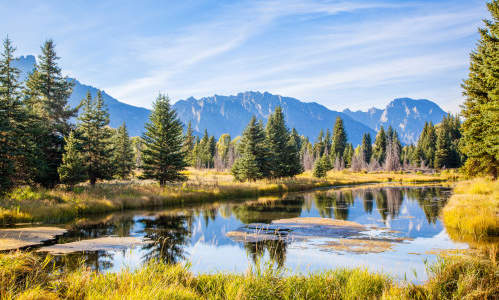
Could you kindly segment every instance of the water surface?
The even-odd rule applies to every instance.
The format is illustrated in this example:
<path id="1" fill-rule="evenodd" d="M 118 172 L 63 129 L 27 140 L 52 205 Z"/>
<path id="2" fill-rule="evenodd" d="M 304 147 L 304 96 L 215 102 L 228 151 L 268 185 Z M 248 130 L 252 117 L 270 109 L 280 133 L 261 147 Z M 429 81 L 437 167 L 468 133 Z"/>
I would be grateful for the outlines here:
<path id="1" fill-rule="evenodd" d="M 150 238 L 154 243 L 116 251 L 99 251 L 69 254 L 58 258 L 73 261 L 83 259 L 91 268 L 102 271 L 117 271 L 124 267 L 134 269 L 153 257 L 172 263 L 189 261 L 193 272 L 215 272 L 220 271 L 243 272 L 258 261 L 270 261 L 294 273 L 306 273 L 310 271 L 321 271 L 338 267 L 366 267 L 371 270 L 385 272 L 397 279 L 418 282 L 426 279 L 425 261 L 430 263 L 436 260 L 435 251 L 443 249 L 465 248 L 466 246 L 450 240 L 438 215 L 450 195 L 450 189 L 432 186 L 424 187 L 373 187 L 361 186 L 352 188 L 326 189 L 302 193 L 292 193 L 277 197 L 265 197 L 257 199 L 240 199 L 201 205 L 187 205 L 180 207 L 159 210 L 118 213 L 79 220 L 70 225 L 72 229 L 56 242 L 61 243 L 107 236 L 129 236 Z M 394 230 L 394 235 L 404 238 L 403 242 L 393 244 L 391 250 L 380 253 L 356 253 L 326 249 L 320 246 L 325 240 L 315 239 L 303 241 L 282 241 L 236 242 L 225 234 L 249 223 L 269 223 L 275 220 L 297 217 L 318 217 L 352 221 L 365 225 Z"/>

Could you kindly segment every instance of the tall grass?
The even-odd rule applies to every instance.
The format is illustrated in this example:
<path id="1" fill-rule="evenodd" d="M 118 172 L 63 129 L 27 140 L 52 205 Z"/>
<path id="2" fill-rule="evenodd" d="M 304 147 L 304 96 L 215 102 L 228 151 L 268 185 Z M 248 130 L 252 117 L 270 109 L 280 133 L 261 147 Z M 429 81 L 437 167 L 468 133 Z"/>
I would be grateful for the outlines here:
<path id="1" fill-rule="evenodd" d="M 107 182 L 100 183 L 95 186 L 81 185 L 70 190 L 62 188 L 50 189 L 22 187 L 16 189 L 0 200 L 0 226 L 20 222 L 31 222 L 38 221 L 56 223 L 64 222 L 84 215 L 131 209 L 137 209 L 170 206 L 185 203 L 198 203 L 223 200 L 233 198 L 255 197 L 268 195 L 310 190 L 315 188 L 366 183 L 395 182 L 432 182 L 445 180 L 447 177 L 436 175 L 428 175 L 389 173 L 355 173 L 347 171 L 336 172 L 332 171 L 328 173 L 327 179 L 316 179 L 305 173 L 293 178 L 287 178 L 275 180 L 261 180 L 253 182 L 235 182 L 230 174 L 210 171 L 202 171 L 191 169 L 186 172 L 189 178 L 187 182 L 179 184 L 173 184 L 163 187 L 149 181 Z"/>
<path id="2" fill-rule="evenodd" d="M 321 273 L 287 276 L 284 271 L 274 268 L 270 265 L 250 270 L 244 274 L 225 274 L 221 273 L 195 275 L 189 271 L 189 266 L 184 264 L 168 265 L 158 261 L 152 261 L 132 272 L 126 269 L 116 273 L 97 273 L 81 267 L 71 271 L 62 267 L 56 270 L 52 265 L 50 258 L 43 259 L 32 254 L 18 252 L 9 254 L 0 254 L 0 294 L 2 299 L 188 299 L 497 299 L 499 295 L 499 267 L 479 258 L 459 257 L 444 257 L 431 267 L 429 281 L 421 285 L 395 282 L 385 275 L 370 272 L 364 269 L 337 269 Z"/>
<path id="3" fill-rule="evenodd" d="M 457 235 L 470 236 L 477 240 L 484 239 L 493 236 L 499 236 L 499 181 L 481 178 L 458 183 L 454 189 L 454 193 L 442 211 L 443 221 L 445 225 L 451 232 L 455 231 Z"/>

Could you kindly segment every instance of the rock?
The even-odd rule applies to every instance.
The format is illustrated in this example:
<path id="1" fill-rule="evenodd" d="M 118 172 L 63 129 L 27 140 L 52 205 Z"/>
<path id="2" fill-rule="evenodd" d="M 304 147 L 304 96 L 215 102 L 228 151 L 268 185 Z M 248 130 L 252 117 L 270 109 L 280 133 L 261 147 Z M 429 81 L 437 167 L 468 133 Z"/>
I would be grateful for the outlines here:
<path id="1" fill-rule="evenodd" d="M 49 241 L 54 239 L 58 236 L 63 234 L 68 231 L 65 229 L 54 227 L 27 227 L 23 228 L 16 228 L 0 229 L 0 251 L 13 250 L 31 246 L 35 246 L 43 244 L 43 242 Z"/>
<path id="2" fill-rule="evenodd" d="M 74 252 L 89 251 L 101 251 L 120 250 L 130 248 L 136 246 L 144 245 L 153 242 L 139 237 L 103 237 L 101 238 L 91 239 L 74 242 L 63 244 L 58 244 L 40 248 L 38 251 L 41 252 L 48 252 L 54 254 L 65 254 Z"/>

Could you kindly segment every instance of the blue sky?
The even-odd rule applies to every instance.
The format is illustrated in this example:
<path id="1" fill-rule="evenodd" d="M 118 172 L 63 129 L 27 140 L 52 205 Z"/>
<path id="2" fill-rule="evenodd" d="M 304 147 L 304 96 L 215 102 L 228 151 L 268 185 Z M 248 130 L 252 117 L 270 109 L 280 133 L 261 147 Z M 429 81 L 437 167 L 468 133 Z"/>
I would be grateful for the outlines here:
<path id="1" fill-rule="evenodd" d="M 103 90 L 121 101 L 138 106 L 149 107 L 159 92 L 167 93 L 174 101 L 192 96 L 226 95 L 249 90 L 266 91 L 307 101 L 314 101 L 336 110 L 347 108 L 365 110 L 373 106 L 383 107 L 392 99 L 398 97 L 427 98 L 436 102 L 448 111 L 457 112 L 463 99 L 460 84 L 467 74 L 470 51 L 475 47 L 478 37 L 477 29 L 488 15 L 484 0 L 342 1 L 297 0 L 241 1 L 18 1 L 0 0 L 0 34 L 10 36 L 17 48 L 17 55 L 38 54 L 40 46 L 46 38 L 54 38 L 64 73 Z"/>

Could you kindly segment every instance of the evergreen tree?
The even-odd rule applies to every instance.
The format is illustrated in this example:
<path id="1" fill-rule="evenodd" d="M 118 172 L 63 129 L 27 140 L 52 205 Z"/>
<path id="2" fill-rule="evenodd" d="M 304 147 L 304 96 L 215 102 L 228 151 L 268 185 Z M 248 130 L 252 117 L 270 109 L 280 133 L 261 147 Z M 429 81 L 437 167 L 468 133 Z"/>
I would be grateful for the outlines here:
<path id="1" fill-rule="evenodd" d="M 383 126 L 381 126 L 381 127 L 376 136 L 376 137 L 372 151 L 372 159 L 376 160 L 379 164 L 381 164 L 385 161 L 387 140 L 385 132 Z"/>
<path id="2" fill-rule="evenodd" d="M 434 168 L 442 168 L 448 166 L 450 162 L 450 151 L 451 143 L 450 136 L 446 130 L 441 126 L 437 132 L 436 147 L 434 163 Z"/>
<path id="3" fill-rule="evenodd" d="M 195 145 L 195 138 L 193 134 L 192 126 L 191 125 L 191 121 L 189 121 L 184 139 L 183 151 L 186 153 L 186 162 L 187 162 L 189 166 L 195 166 L 195 158 L 193 154 L 193 150 Z"/>
<path id="4" fill-rule="evenodd" d="M 369 133 L 365 133 L 363 136 L 361 150 L 363 153 L 363 157 L 366 163 L 369 163 L 371 159 L 372 153 L 372 144 L 371 137 Z"/>
<path id="5" fill-rule="evenodd" d="M 34 172 L 31 176 L 34 181 L 48 187 L 52 187 L 59 182 L 58 168 L 61 163 L 64 144 L 64 137 L 68 135 L 73 126 L 69 122 L 71 118 L 76 116 L 78 108 L 71 109 L 68 104 L 68 99 L 72 92 L 73 83 L 69 82 L 67 78 L 62 77 L 61 70 L 57 64 L 58 57 L 57 57 L 54 44 L 52 40 L 47 40 L 41 49 L 42 53 L 38 58 L 39 63 L 35 65 L 35 69 L 29 76 L 25 84 L 25 101 L 33 120 L 33 126 L 30 133 L 32 140 L 32 145 L 37 148 L 31 152 L 34 154 L 31 160 L 36 164 L 33 168 Z"/>
<path id="6" fill-rule="evenodd" d="M 327 129 L 326 134 L 324 141 L 324 151 L 328 152 L 326 153 L 331 153 L 332 145 L 332 139 L 331 134 L 329 129 Z"/>
<path id="7" fill-rule="evenodd" d="M 117 129 L 114 139 L 114 159 L 116 175 L 121 179 L 128 179 L 135 165 L 134 156 L 134 152 L 132 147 L 132 143 L 129 137 L 125 122 Z"/>
<path id="8" fill-rule="evenodd" d="M 249 123 L 245 129 L 238 146 L 240 157 L 235 162 L 232 168 L 232 173 L 237 181 L 254 180 L 264 178 L 268 173 L 268 157 L 269 159 L 268 150 L 265 144 L 265 135 L 262 124 L 256 121 L 256 117 L 252 117 Z"/>
<path id="9" fill-rule="evenodd" d="M 331 147 L 332 149 L 331 153 L 332 157 L 337 157 L 342 158 L 344 152 L 347 145 L 347 136 L 345 131 L 344 128 L 342 119 L 339 117 L 337 117 L 334 127 L 333 132 L 332 145 Z"/>
<path id="10" fill-rule="evenodd" d="M 313 171 L 313 175 L 318 178 L 322 178 L 326 177 L 328 168 L 327 165 L 329 163 L 329 159 L 328 155 L 323 155 L 323 156 L 317 159 L 314 164 Z"/>
<path id="11" fill-rule="evenodd" d="M 99 91 L 95 100 L 91 96 L 90 92 L 87 93 L 87 97 L 82 101 L 83 110 L 82 114 L 78 117 L 79 123 L 77 128 L 80 134 L 82 152 L 86 163 L 87 176 L 90 181 L 91 185 L 95 184 L 98 179 L 111 179 L 114 174 L 112 138 L 113 133 L 109 126 L 109 115 L 103 101 L 101 92 Z"/>
<path id="12" fill-rule="evenodd" d="M 38 58 L 39 63 L 36 64 L 34 72 L 30 74 L 26 83 L 28 99 L 27 100 L 42 117 L 48 121 L 53 131 L 60 136 L 67 136 L 72 127 L 69 120 L 77 115 L 78 108 L 69 108 L 68 100 L 71 95 L 74 83 L 62 76 L 61 70 L 57 64 L 58 57 L 55 51 L 55 43 L 51 40 L 47 40 L 41 48 L 42 53 Z"/>
<path id="13" fill-rule="evenodd" d="M 344 152 L 343 158 L 345 165 L 346 169 L 347 168 L 351 167 L 352 160 L 354 153 L 353 145 L 351 143 L 347 143 L 347 145 Z"/>
<path id="14" fill-rule="evenodd" d="M 294 151 L 292 154 L 287 152 L 288 142 L 290 137 L 288 127 L 287 129 L 281 107 L 278 106 L 268 120 L 266 128 L 266 143 L 270 153 L 269 163 L 270 177 L 277 178 L 289 176 L 288 172 L 290 168 L 288 164 L 291 160 L 290 155 L 295 156 Z"/>
<path id="15" fill-rule="evenodd" d="M 415 154 L 417 158 L 417 161 L 422 162 L 427 166 L 433 166 L 435 157 L 436 145 L 436 133 L 435 128 L 431 122 L 426 122 L 422 132 L 419 138 Z"/>
<path id="16" fill-rule="evenodd" d="M 64 149 L 65 151 L 62 157 L 62 163 L 59 167 L 58 170 L 61 182 L 67 185 L 72 186 L 81 182 L 85 181 L 87 178 L 87 174 L 85 165 L 84 160 L 81 153 L 81 149 L 79 149 L 78 140 L 75 136 L 73 130 L 66 139 L 65 147 Z"/>
<path id="17" fill-rule="evenodd" d="M 462 127 L 462 140 L 461 149 L 467 157 L 465 169 L 469 175 L 487 174 L 497 178 L 499 171 L 499 67 L 499 0 L 494 0 L 487 4 L 488 9 L 492 16 L 492 20 L 485 20 L 485 27 L 479 30 L 480 39 L 476 50 L 471 53 L 470 62 L 470 71 L 468 77 L 464 82 L 463 86 L 466 99 L 464 103 L 462 113 L 464 120 Z"/>
<path id="18" fill-rule="evenodd" d="M 214 136 L 211 136 L 209 140 L 208 147 L 209 157 L 208 164 L 208 168 L 213 168 L 214 166 L 214 159 L 216 152 L 216 144 Z"/>
<path id="19" fill-rule="evenodd" d="M 146 131 L 143 135 L 145 147 L 143 151 L 143 168 L 144 172 L 143 177 L 158 180 L 162 187 L 166 182 L 181 181 L 186 179 L 186 176 L 180 173 L 186 166 L 185 158 L 186 154 L 183 150 L 183 129 L 175 111 L 171 106 L 168 97 L 160 94 L 153 105 L 153 110 L 145 127 Z"/>
<path id="20" fill-rule="evenodd" d="M 22 161 L 24 144 L 22 138 L 23 134 L 23 123 L 26 112 L 22 109 L 21 100 L 20 85 L 17 80 L 19 75 L 19 70 L 12 65 L 15 50 L 8 36 L 3 43 L 3 49 L 0 60 L 0 194 L 10 189 L 15 182 L 16 170 L 16 162 Z"/>
<path id="21" fill-rule="evenodd" d="M 301 141 L 300 137 L 294 127 L 290 135 L 286 148 L 287 159 L 286 164 L 287 168 L 286 175 L 292 177 L 299 174 L 304 171 L 300 159 L 300 155 Z"/>

